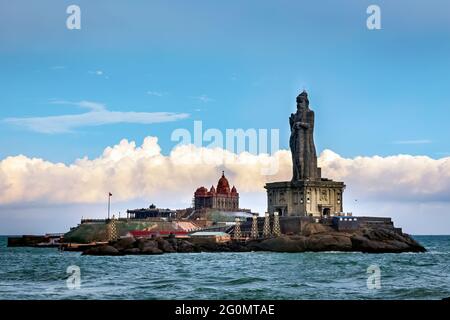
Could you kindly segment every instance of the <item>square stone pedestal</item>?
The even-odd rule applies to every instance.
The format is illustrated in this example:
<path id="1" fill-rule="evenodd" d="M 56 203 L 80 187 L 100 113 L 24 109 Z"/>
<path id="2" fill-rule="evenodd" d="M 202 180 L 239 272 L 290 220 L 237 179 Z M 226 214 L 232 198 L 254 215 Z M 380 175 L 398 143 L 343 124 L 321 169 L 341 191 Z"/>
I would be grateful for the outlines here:
<path id="1" fill-rule="evenodd" d="M 345 186 L 343 182 L 338 182 L 322 178 L 319 180 L 311 180 L 291 181 L 267 183 L 264 188 L 267 190 L 268 202 L 268 212 L 271 214 L 278 212 L 280 216 L 324 216 L 337 215 L 343 211 L 343 193 Z"/>

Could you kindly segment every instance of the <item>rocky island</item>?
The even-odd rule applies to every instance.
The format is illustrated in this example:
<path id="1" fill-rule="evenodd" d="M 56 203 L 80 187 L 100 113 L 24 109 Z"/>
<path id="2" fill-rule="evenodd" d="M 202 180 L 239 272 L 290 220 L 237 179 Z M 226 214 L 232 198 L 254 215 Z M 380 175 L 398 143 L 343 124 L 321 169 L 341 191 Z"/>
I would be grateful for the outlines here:
<path id="1" fill-rule="evenodd" d="M 349 252 L 380 253 L 425 252 L 425 248 L 418 243 L 409 235 L 397 232 L 393 229 L 380 227 L 367 227 L 351 232 L 343 232 L 337 231 L 330 227 L 314 223 L 306 224 L 301 234 L 293 235 L 283 235 L 266 239 L 257 239 L 244 242 L 238 241 L 231 241 L 224 243 L 216 243 L 212 242 L 197 244 L 185 239 L 168 238 L 136 239 L 132 237 L 125 238 L 102 245 L 90 248 L 84 251 L 83 255 L 135 255 L 140 254 L 147 255 L 169 253 L 216 252 L 244 252 L 257 251 L 280 252 L 308 252 L 340 251 Z"/>
<path id="2" fill-rule="evenodd" d="M 345 184 L 322 176 L 321 169 L 318 164 L 314 140 L 315 115 L 309 104 L 308 94 L 304 90 L 296 98 L 297 110 L 288 118 L 291 132 L 289 143 L 292 159 L 292 179 L 288 181 L 271 182 L 264 185 L 267 192 L 267 212 L 263 217 L 244 209 L 239 209 L 239 194 L 235 186 L 231 187 L 223 171 L 216 188 L 199 187 L 194 194 L 194 206 L 185 210 L 186 215 L 180 215 L 174 210 L 157 208 L 153 204 L 148 208 L 127 210 L 127 218 L 110 219 L 108 210 L 108 219 L 86 219 L 63 236 L 61 243 L 61 250 L 82 251 L 84 255 L 109 255 L 156 254 L 182 252 L 239 252 L 260 251 L 283 252 L 314 252 L 333 251 L 378 253 L 424 252 L 426 249 L 399 228 L 395 227 L 390 217 L 356 216 L 343 210 Z M 48 246 L 45 242 L 48 237 L 18 237 L 8 239 L 8 246 Z M 222 220 L 214 221 L 205 213 L 217 210 Z M 211 237 L 200 239 L 195 235 L 199 231 Z M 234 225 L 224 218 L 235 220 Z"/>
<path id="3" fill-rule="evenodd" d="M 289 142 L 292 158 L 292 181 L 266 183 L 268 211 L 264 217 L 247 218 L 241 226 L 240 218 L 236 218 L 236 225 L 227 231 L 233 237 L 233 241 L 196 244 L 184 239 L 124 239 L 99 247 L 86 250 L 84 254 L 88 255 L 109 254 L 157 254 L 175 252 L 201 252 L 205 251 L 220 252 L 262 251 L 287 252 L 353 251 L 371 253 L 425 252 L 425 248 L 399 228 L 395 228 L 390 218 L 368 217 L 356 217 L 343 211 L 343 195 L 345 183 L 322 177 L 321 170 L 318 166 L 314 137 L 315 115 L 309 104 L 308 94 L 304 90 L 296 98 L 297 110 L 289 118 L 291 134 Z M 223 175 L 216 191 L 230 189 L 226 179 Z"/>

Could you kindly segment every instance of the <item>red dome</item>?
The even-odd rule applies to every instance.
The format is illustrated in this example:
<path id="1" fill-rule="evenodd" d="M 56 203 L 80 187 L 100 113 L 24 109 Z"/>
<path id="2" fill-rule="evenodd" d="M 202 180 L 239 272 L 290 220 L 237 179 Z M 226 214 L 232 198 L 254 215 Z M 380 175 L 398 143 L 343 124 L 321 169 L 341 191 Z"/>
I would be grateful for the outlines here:
<path id="1" fill-rule="evenodd" d="M 216 190 L 214 186 L 211 186 L 210 191 L 208 192 L 212 193 L 216 193 Z"/>
<path id="2" fill-rule="evenodd" d="M 203 187 L 199 187 L 195 192 L 195 195 L 205 195 L 209 192 L 208 191 L 205 187 L 201 186 Z"/>
<path id="3" fill-rule="evenodd" d="M 222 175 L 222 176 L 219 180 L 217 186 L 217 193 L 222 194 L 226 194 L 230 193 L 230 190 L 229 183 L 225 176 L 224 175 L 224 171 Z"/>
<path id="4" fill-rule="evenodd" d="M 237 193 L 237 190 L 234 185 L 231 190 L 231 193 Z"/>

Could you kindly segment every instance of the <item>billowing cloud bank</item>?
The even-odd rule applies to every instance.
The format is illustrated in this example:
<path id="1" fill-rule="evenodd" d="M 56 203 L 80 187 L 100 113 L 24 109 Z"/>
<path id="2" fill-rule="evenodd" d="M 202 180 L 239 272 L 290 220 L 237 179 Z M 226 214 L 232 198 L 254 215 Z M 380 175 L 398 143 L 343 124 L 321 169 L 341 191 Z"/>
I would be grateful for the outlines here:
<path id="1" fill-rule="evenodd" d="M 450 201 L 450 157 L 442 158 L 437 160 L 426 156 L 399 155 L 384 157 L 377 156 L 369 157 L 358 157 L 351 159 L 343 158 L 329 150 L 325 150 L 320 156 L 319 163 L 323 168 L 324 176 L 329 176 L 336 180 L 344 181 L 353 194 L 359 196 L 371 199 L 397 201 Z"/>
<path id="2" fill-rule="evenodd" d="M 117 145 L 106 148 L 101 156 L 91 160 L 86 158 L 80 159 L 69 165 L 49 162 L 42 159 L 29 158 L 22 155 L 6 158 L 0 162 L 0 205 L 28 202 L 57 203 L 93 203 L 104 202 L 107 192 L 112 192 L 116 201 L 123 201 L 141 198 L 154 199 L 160 197 L 190 197 L 195 187 L 202 185 L 209 186 L 216 182 L 222 170 L 226 170 L 231 182 L 237 186 L 239 192 L 264 192 L 263 186 L 266 181 L 288 180 L 291 176 L 291 160 L 289 151 L 281 150 L 271 156 L 244 153 L 237 155 L 221 149 L 212 149 L 198 148 L 192 145 L 178 146 L 167 156 L 163 155 L 155 137 L 147 137 L 141 146 L 137 147 L 135 143 L 123 140 Z M 353 196 L 369 199 L 380 199 L 404 201 L 450 201 L 450 157 L 436 160 L 423 156 L 400 155 L 387 157 L 358 157 L 351 159 L 343 158 L 329 150 L 325 150 L 320 156 L 319 162 L 324 176 L 341 181 L 345 181 Z M 263 175 L 267 168 L 276 166 L 280 168 L 275 175 Z"/>

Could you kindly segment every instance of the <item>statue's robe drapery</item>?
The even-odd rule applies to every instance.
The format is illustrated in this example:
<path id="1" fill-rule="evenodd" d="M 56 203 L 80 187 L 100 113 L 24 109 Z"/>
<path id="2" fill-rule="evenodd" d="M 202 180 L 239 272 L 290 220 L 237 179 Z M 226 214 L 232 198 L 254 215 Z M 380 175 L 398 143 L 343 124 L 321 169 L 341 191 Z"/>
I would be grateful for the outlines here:
<path id="1" fill-rule="evenodd" d="M 317 156 L 313 137 L 314 129 L 314 112 L 305 105 L 299 105 L 296 114 L 291 114 L 290 121 L 291 132 L 290 141 L 290 147 L 292 156 L 293 168 L 293 181 L 302 180 L 315 180 L 320 179 L 320 170 L 317 166 Z"/>

